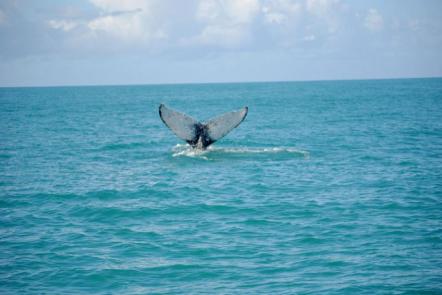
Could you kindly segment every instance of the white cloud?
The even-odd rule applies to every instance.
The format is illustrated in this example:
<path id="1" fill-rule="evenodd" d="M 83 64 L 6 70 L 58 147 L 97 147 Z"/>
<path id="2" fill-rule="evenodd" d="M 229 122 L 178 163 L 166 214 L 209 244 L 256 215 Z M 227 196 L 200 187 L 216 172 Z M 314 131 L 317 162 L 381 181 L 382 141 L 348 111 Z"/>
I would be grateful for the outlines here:
<path id="1" fill-rule="evenodd" d="M 243 30 L 239 29 L 235 26 L 218 26 L 206 26 L 196 40 L 197 40 L 204 44 L 211 45 L 220 45 L 223 47 L 235 47 L 242 43 L 244 40 L 246 32 Z"/>
<path id="2" fill-rule="evenodd" d="M 103 32 L 128 41 L 137 39 L 144 40 L 148 38 L 149 36 L 145 29 L 145 25 L 140 17 L 135 14 L 131 14 L 129 15 L 108 15 L 97 18 L 89 22 L 86 26 L 92 31 L 98 33 Z"/>
<path id="3" fill-rule="evenodd" d="M 264 16 L 264 22 L 272 24 L 279 24 L 286 23 L 290 19 L 301 12 L 302 6 L 299 2 L 288 0 L 273 0 L 268 2 L 262 7 L 262 11 Z"/>
<path id="4" fill-rule="evenodd" d="M 342 23 L 342 19 L 340 14 L 345 6 L 341 2 L 340 0 L 306 0 L 306 12 L 318 19 L 311 21 L 313 25 L 326 25 L 328 33 L 332 34 L 336 33 L 339 29 Z"/>
<path id="5" fill-rule="evenodd" d="M 372 8 L 368 10 L 368 11 L 364 21 L 364 26 L 369 30 L 373 32 L 382 30 L 384 23 L 384 21 L 382 15 L 375 9 Z"/>
<path id="6" fill-rule="evenodd" d="M 268 23 L 275 24 L 279 24 L 283 23 L 287 21 L 287 17 L 284 13 L 278 12 L 273 12 L 266 7 L 264 7 L 263 10 L 265 21 Z"/>
<path id="7" fill-rule="evenodd" d="M 255 18 L 257 13 L 258 13 L 260 8 L 260 4 L 258 0 L 230 0 L 226 7 L 228 12 L 232 19 L 239 23 L 249 23 Z"/>
<path id="8" fill-rule="evenodd" d="M 198 5 L 196 15 L 197 20 L 205 24 L 200 34 L 192 40 L 202 44 L 219 45 L 225 47 L 232 47 L 239 46 L 242 42 L 248 38 L 250 25 L 253 22 L 260 10 L 260 4 L 258 0 L 201 0 Z"/>
<path id="9" fill-rule="evenodd" d="M 218 2 L 214 0 L 210 1 L 201 1 L 198 6 L 197 9 L 196 15 L 197 19 L 205 21 L 212 21 L 217 19 L 220 18 L 221 12 L 221 3 Z"/>
<path id="10" fill-rule="evenodd" d="M 136 42 L 146 42 L 153 38 L 156 36 L 165 36 L 165 33 L 158 33 L 158 31 L 153 25 L 151 12 L 152 1 L 138 0 L 127 0 L 123 1 L 113 0 L 90 0 L 94 5 L 100 9 L 103 15 L 90 21 L 87 26 L 91 31 L 98 34 L 103 33 L 116 37 L 122 40 Z"/>
<path id="11" fill-rule="evenodd" d="M 67 32 L 75 28 L 80 24 L 77 22 L 66 20 L 50 20 L 48 23 L 50 27 L 51 27 L 54 29 L 60 29 Z"/>
<path id="12" fill-rule="evenodd" d="M 89 0 L 97 9 L 100 15 L 92 19 L 78 21 L 74 21 L 67 19 L 50 20 L 48 23 L 50 27 L 68 32 L 77 27 L 81 26 L 85 29 L 83 37 L 92 38 L 100 38 L 104 36 L 108 36 L 130 43 L 147 44 L 154 39 L 162 39 L 167 38 L 167 34 L 161 27 L 161 22 L 157 22 L 158 16 L 154 13 L 156 8 L 155 4 L 158 3 L 154 0 L 127 0 L 123 1 L 115 0 Z"/>
<path id="13" fill-rule="evenodd" d="M 226 23 L 228 22 L 236 24 L 245 24 L 251 22 L 256 15 L 259 10 L 260 6 L 259 1 L 257 0 L 201 0 L 198 6 L 196 15 L 198 20 L 213 23 L 213 22 L 222 23 Z"/>
<path id="14" fill-rule="evenodd" d="M 325 16 L 331 12 L 331 11 L 335 10 L 337 5 L 340 4 L 340 0 L 307 0 L 306 3 L 306 10 L 310 13 L 319 17 L 321 17 Z"/>
<path id="15" fill-rule="evenodd" d="M 52 19 L 47 23 L 51 28 L 66 32 L 66 41 L 80 48 L 88 46 L 95 48 L 110 48 L 108 44 L 117 44 L 111 48 L 121 47 L 124 51 L 129 47 L 135 50 L 154 49 L 152 50 L 173 49 L 187 47 L 210 46 L 214 48 L 248 48 L 252 46 L 296 46 L 304 41 L 321 41 L 332 38 L 342 28 L 344 5 L 340 0 L 195 0 L 183 2 L 172 0 L 88 0 L 95 9 L 87 16 L 65 15 L 59 19 Z"/>
<path id="16" fill-rule="evenodd" d="M 149 7 L 149 5 L 151 1 L 147 0 L 123 0 L 125 1 L 119 0 L 90 0 L 91 3 L 105 12 L 116 12 L 125 11 L 142 10 L 147 11 Z"/>
<path id="17" fill-rule="evenodd" d="M 310 35 L 308 35 L 303 38 L 304 41 L 308 41 L 310 42 L 316 40 L 316 36 L 312 34 Z"/>

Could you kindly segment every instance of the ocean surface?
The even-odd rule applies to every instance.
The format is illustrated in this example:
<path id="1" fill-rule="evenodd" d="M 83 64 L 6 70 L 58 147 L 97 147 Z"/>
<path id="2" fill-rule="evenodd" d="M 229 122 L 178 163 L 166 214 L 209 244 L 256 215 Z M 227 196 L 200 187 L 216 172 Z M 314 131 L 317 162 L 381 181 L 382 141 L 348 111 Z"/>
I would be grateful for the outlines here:
<path id="1" fill-rule="evenodd" d="M 0 88 L 0 294 L 442 294 L 442 79 L 428 79 L 171 85 L 26 88 Z M 195 152 L 179 139 L 163 124 L 158 115 L 160 102 L 204 121 L 222 113 L 248 106 L 249 114 L 240 126 L 205 152 Z"/>

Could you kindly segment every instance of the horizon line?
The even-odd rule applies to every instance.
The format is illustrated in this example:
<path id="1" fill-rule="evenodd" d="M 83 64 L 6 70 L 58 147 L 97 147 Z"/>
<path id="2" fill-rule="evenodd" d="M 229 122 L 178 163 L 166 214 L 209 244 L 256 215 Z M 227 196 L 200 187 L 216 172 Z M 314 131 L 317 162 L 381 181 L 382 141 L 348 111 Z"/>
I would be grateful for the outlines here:
<path id="1" fill-rule="evenodd" d="M 261 80 L 239 81 L 222 81 L 200 82 L 173 82 L 151 83 L 139 83 L 117 84 L 77 84 L 55 85 L 26 85 L 18 86 L 20 85 L 10 86 L 0 86 L 0 88 L 58 88 L 69 87 L 108 87 L 113 86 L 117 87 L 132 86 L 156 86 L 179 85 L 197 85 L 220 84 L 248 84 L 271 83 L 285 83 L 308 82 L 312 82 L 355 81 L 365 81 L 388 80 L 401 80 L 424 79 L 438 79 L 442 78 L 442 76 L 425 76 L 417 77 L 411 76 L 413 77 L 402 77 L 380 78 L 366 78 L 344 79 L 346 78 L 338 79 L 316 79 L 294 80 Z"/>

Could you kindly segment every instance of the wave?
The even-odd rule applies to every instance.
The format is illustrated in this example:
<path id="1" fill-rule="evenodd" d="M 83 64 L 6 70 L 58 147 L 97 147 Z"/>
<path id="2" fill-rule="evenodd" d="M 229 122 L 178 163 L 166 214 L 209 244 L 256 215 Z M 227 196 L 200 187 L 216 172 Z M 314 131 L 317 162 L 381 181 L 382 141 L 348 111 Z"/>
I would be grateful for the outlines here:
<path id="1" fill-rule="evenodd" d="M 140 142 L 135 142 L 131 143 L 113 143 L 104 145 L 98 149 L 101 151 L 110 151 L 114 150 L 133 149 L 138 148 L 149 147 L 150 145 L 150 143 Z"/>
<path id="2" fill-rule="evenodd" d="M 178 144 L 172 148 L 173 157 L 186 157 L 199 158 L 209 160 L 211 156 L 222 155 L 249 155 L 256 154 L 273 155 L 271 154 L 294 156 L 300 156 L 304 158 L 309 158 L 309 152 L 292 147 L 226 147 L 210 146 L 205 150 L 194 149 L 190 145 L 186 144 Z"/>

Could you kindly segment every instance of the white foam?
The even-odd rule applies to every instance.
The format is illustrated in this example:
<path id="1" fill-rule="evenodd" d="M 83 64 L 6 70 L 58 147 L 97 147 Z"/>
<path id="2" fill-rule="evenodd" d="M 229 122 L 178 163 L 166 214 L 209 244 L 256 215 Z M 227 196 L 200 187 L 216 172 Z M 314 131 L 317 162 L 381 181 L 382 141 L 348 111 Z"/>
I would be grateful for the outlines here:
<path id="1" fill-rule="evenodd" d="M 173 153 L 173 157 L 185 156 L 186 157 L 201 158 L 207 160 L 209 159 L 204 155 L 208 153 L 208 149 L 204 150 L 196 149 L 187 144 L 178 144 L 172 149 Z"/>
<path id="2" fill-rule="evenodd" d="M 305 158 L 309 158 L 309 153 L 305 151 L 292 147 L 235 147 L 231 148 L 215 146 L 210 146 L 205 150 L 194 149 L 190 145 L 186 144 L 178 144 L 172 149 L 173 153 L 173 157 L 184 156 L 189 157 L 200 158 L 208 160 L 208 157 L 206 157 L 212 153 L 220 154 L 224 153 L 229 154 L 285 154 L 301 155 Z"/>

